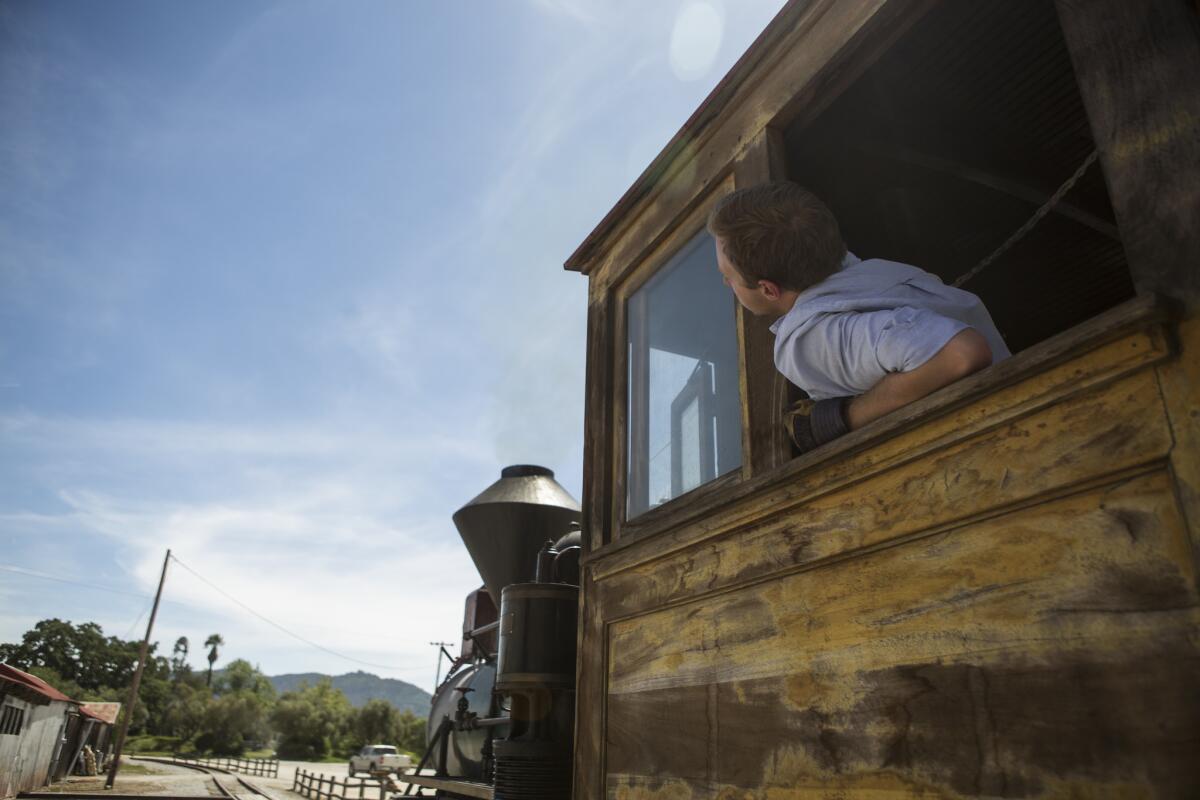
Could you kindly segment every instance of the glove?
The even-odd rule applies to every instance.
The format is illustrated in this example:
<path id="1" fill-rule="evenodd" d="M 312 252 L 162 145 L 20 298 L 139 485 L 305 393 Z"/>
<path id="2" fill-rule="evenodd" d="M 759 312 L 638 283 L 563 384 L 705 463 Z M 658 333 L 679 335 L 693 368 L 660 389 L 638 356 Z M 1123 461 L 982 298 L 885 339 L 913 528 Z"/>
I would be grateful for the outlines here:
<path id="1" fill-rule="evenodd" d="M 845 412 L 845 405 L 853 398 L 841 397 L 815 401 L 806 398 L 795 402 L 784 412 L 784 425 L 800 453 L 805 453 L 829 442 L 848 432 L 849 428 Z"/>

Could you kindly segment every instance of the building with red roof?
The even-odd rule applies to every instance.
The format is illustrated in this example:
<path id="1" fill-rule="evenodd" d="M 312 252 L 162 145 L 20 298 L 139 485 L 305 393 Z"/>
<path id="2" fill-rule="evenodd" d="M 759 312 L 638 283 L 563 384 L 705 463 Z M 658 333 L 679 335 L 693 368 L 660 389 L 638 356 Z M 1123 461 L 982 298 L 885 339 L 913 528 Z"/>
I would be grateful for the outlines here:
<path id="1" fill-rule="evenodd" d="M 73 769 L 80 758 L 84 745 L 90 745 L 97 751 L 106 747 L 120 707 L 120 703 L 101 703 L 81 704 L 38 677 L 6 664 L 0 664 L 0 799 L 44 786 L 62 777 Z"/>

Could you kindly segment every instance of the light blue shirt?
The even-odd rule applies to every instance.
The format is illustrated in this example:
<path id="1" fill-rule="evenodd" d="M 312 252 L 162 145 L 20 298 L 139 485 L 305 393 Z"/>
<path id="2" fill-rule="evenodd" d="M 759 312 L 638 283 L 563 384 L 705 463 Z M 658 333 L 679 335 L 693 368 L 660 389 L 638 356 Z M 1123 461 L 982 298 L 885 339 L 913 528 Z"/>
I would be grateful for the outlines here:
<path id="1" fill-rule="evenodd" d="M 775 335 L 774 358 L 779 371 L 814 400 L 863 394 L 889 373 L 911 371 L 928 361 L 958 332 L 970 326 L 982 334 L 990 345 L 995 363 L 1011 355 L 981 300 L 973 294 L 944 284 L 937 276 L 906 264 L 879 259 L 862 260 L 848 253 L 839 271 L 799 295 L 790 311 L 770 326 Z"/>

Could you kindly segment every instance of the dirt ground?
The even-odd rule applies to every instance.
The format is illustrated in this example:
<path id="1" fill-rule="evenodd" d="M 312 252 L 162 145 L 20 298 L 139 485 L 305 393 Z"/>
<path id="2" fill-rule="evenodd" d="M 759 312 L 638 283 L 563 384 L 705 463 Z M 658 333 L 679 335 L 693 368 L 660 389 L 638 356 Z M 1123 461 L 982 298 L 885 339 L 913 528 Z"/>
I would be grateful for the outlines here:
<path id="1" fill-rule="evenodd" d="M 119 771 L 112 792 L 119 794 L 143 795 L 208 796 L 220 796 L 206 775 L 194 770 L 149 762 L 123 760 L 122 767 Z M 93 777 L 72 776 L 37 791 L 59 793 L 104 793 L 105 775 Z"/>

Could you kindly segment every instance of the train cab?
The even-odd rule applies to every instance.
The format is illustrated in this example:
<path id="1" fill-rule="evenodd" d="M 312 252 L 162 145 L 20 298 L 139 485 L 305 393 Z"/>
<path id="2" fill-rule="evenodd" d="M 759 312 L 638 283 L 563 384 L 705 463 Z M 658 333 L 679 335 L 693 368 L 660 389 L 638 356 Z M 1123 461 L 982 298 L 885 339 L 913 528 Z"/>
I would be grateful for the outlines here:
<path id="1" fill-rule="evenodd" d="M 578 800 L 866 797 L 1200 797 L 1200 600 L 1195 573 L 1200 546 L 1200 45 L 1196 5 L 1178 0 L 795 1 L 787 5 L 565 264 L 589 281 L 581 604 L 573 795 Z M 735 188 L 779 180 L 800 182 L 831 206 L 852 253 L 917 265 L 982 297 L 1014 355 L 810 452 L 796 453 L 780 422 L 798 391 L 775 371 L 770 321 L 747 314 L 722 282 L 705 219 L 716 200 Z"/>

